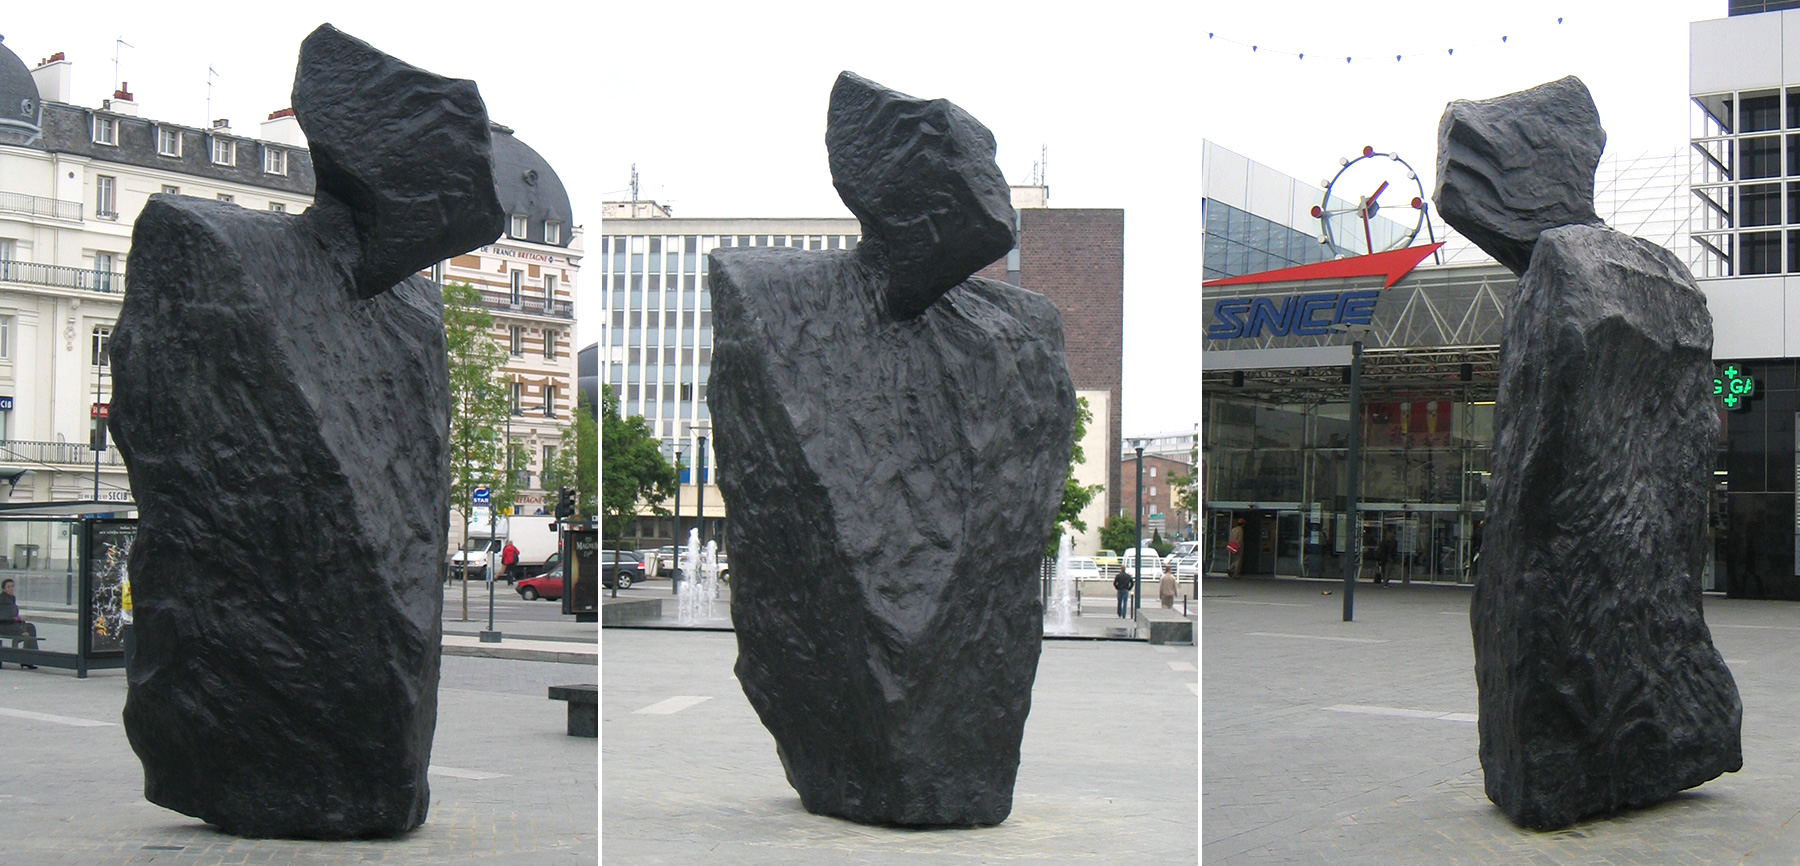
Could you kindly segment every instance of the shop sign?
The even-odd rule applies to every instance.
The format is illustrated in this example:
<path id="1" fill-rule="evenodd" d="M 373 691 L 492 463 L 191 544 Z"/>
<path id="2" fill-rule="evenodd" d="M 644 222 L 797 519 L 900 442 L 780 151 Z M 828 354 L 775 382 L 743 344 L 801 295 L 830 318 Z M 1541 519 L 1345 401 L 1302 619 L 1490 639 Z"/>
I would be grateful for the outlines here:
<path id="1" fill-rule="evenodd" d="M 1744 408 L 1748 398 L 1754 394 L 1754 378 L 1745 374 L 1734 364 L 1728 364 L 1723 371 L 1724 375 L 1713 379 L 1713 394 L 1719 398 L 1723 406 L 1728 410 L 1740 410 Z"/>
<path id="2" fill-rule="evenodd" d="M 1333 325 L 1370 325 L 1380 290 L 1296 294 L 1282 298 L 1222 298 L 1212 305 L 1212 323 L 1205 332 L 1208 339 L 1258 338 L 1266 333 L 1271 336 L 1323 336 L 1330 333 Z"/>

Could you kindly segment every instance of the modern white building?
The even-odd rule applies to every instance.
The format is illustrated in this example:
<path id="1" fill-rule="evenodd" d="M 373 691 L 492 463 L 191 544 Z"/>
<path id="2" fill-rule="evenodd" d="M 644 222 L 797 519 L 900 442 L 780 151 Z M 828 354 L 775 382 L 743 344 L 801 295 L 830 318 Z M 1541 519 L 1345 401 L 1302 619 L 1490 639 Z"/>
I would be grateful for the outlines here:
<path id="1" fill-rule="evenodd" d="M 1800 599 L 1800 538 L 1796 534 L 1796 452 L 1800 444 L 1800 252 L 1800 16 L 1799 3 L 1732 1 L 1729 17 L 1690 24 L 1691 135 L 1695 166 L 1692 182 L 1694 268 L 1714 319 L 1714 356 L 1720 366 L 1754 382 L 1754 391 L 1733 410 L 1724 412 L 1714 527 L 1726 591 L 1745 597 Z"/>

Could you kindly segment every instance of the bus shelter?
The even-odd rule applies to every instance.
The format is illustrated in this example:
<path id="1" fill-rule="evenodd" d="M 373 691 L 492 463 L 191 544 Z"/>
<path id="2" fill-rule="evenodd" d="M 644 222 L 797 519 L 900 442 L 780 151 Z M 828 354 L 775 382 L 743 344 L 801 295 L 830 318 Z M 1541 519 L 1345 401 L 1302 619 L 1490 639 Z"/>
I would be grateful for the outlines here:
<path id="1" fill-rule="evenodd" d="M 131 503 L 79 501 L 0 505 L 0 581 L 12 579 L 22 617 L 36 627 L 37 649 L 31 649 L 27 638 L 13 635 L 0 636 L 0 663 L 28 664 L 73 670 L 83 679 L 91 669 L 123 669 L 124 661 L 120 627 L 121 585 L 126 575 L 126 561 L 137 530 L 136 506 Z"/>

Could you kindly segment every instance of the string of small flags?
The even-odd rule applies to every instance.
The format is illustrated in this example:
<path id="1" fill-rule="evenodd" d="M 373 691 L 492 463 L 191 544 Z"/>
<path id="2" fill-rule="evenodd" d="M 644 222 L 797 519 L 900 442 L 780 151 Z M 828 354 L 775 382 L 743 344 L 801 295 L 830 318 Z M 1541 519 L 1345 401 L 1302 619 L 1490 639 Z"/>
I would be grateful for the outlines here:
<path id="1" fill-rule="evenodd" d="M 1280 55 L 1294 57 L 1300 60 L 1335 61 L 1341 58 L 1346 64 L 1359 60 L 1367 62 L 1385 61 L 1387 56 L 1347 55 L 1331 52 L 1309 52 L 1289 50 L 1255 42 L 1238 40 L 1213 32 L 1207 32 L 1207 40 L 1212 43 L 1222 43 L 1237 46 L 1259 55 Z M 1398 62 L 1410 59 L 1439 58 L 1455 58 L 1456 47 L 1447 47 L 1441 52 L 1435 50 L 1398 53 L 1392 56 L 1393 61 Z M 1502 33 L 1496 42 L 1487 42 L 1486 45 L 1508 45 L 1510 36 Z M 1554 25 L 1563 25 L 1564 17 L 1557 17 Z M 1463 47 L 1480 47 L 1484 43 L 1471 43 Z"/>

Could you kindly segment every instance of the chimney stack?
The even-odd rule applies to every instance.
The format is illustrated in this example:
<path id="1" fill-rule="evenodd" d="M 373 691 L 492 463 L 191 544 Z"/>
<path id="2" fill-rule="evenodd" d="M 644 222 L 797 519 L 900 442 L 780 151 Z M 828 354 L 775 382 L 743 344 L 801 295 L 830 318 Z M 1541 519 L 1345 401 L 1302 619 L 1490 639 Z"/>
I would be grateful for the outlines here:
<path id="1" fill-rule="evenodd" d="M 68 104 L 70 100 L 71 84 L 71 63 L 66 60 L 63 52 L 58 52 L 43 60 L 31 73 L 41 101 Z"/>

